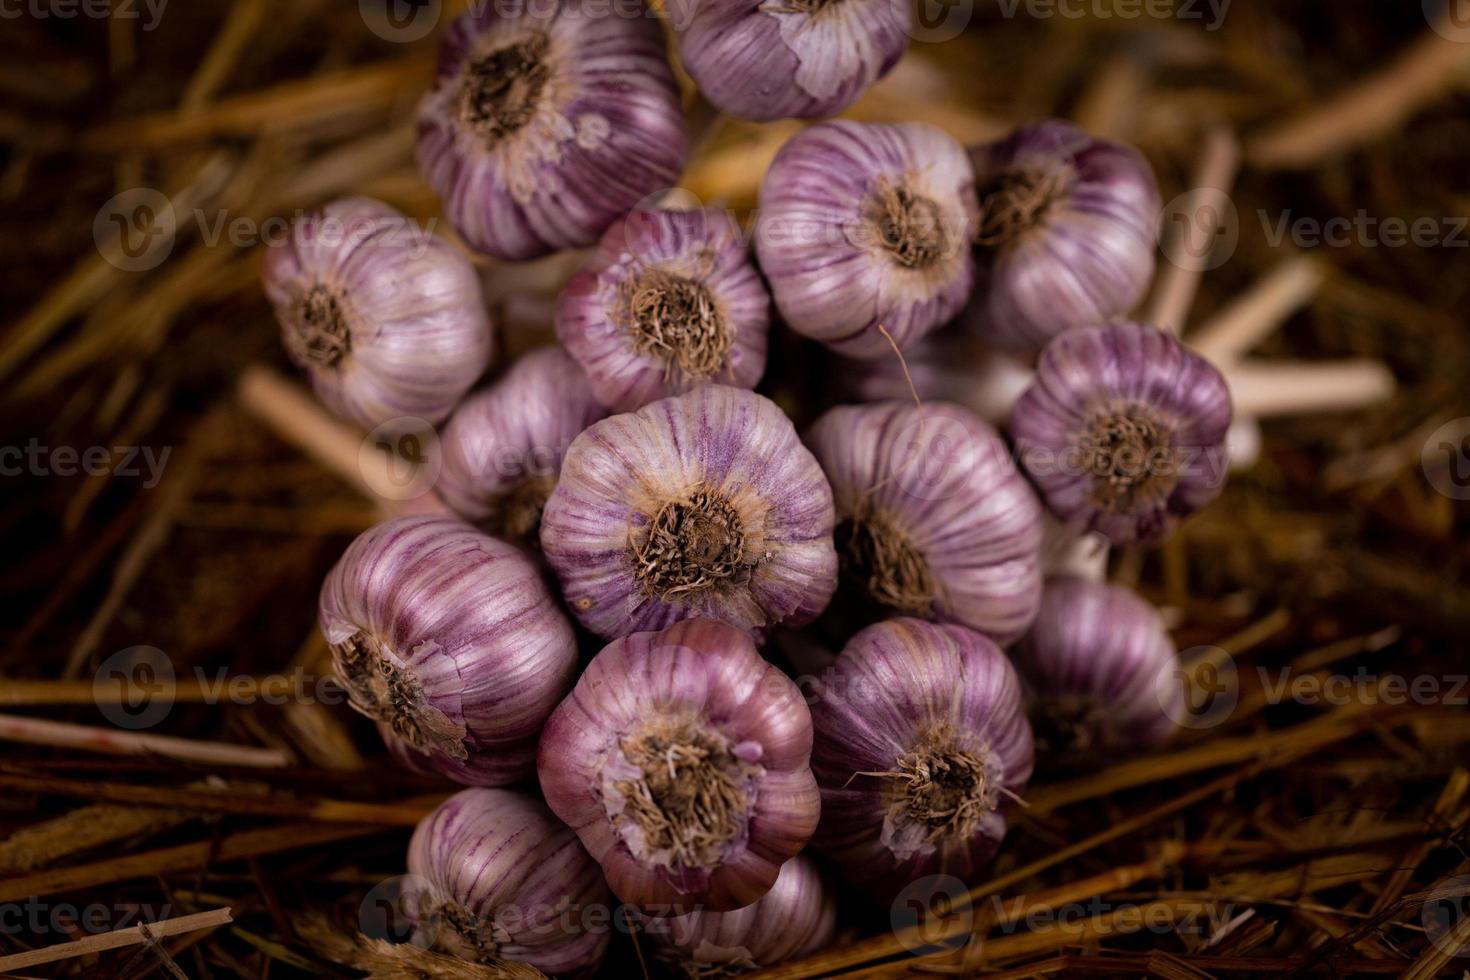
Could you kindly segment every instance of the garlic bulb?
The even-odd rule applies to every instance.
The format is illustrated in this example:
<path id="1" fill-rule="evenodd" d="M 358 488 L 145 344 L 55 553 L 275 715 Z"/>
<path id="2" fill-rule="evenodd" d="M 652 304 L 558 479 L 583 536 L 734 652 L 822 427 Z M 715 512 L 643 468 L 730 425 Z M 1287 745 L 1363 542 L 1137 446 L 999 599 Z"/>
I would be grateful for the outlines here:
<path id="1" fill-rule="evenodd" d="M 556 325 L 559 338 L 586 371 L 596 398 L 618 411 L 631 411 L 659 398 L 682 393 L 708 380 L 753 389 L 765 368 L 770 299 L 735 219 L 724 211 L 638 209 L 609 228 L 587 265 L 571 279 L 557 306 Z"/>
<path id="2" fill-rule="evenodd" d="M 906 885 L 931 873 L 954 875 L 971 884 L 998 848 L 1005 831 L 1003 804 L 1023 789 L 1032 771 L 1032 733 L 1022 708 L 1020 682 L 1009 661 L 992 641 L 963 627 L 903 618 L 878 623 L 857 633 L 815 687 L 812 713 L 815 737 L 811 764 L 822 791 L 822 818 L 814 843 L 852 882 L 887 900 Z"/>
<path id="3" fill-rule="evenodd" d="M 537 539 L 542 508 L 555 484 L 567 447 L 587 426 L 607 415 L 607 410 L 589 391 L 586 378 L 575 362 L 558 347 L 545 347 L 525 353 L 493 385 L 468 397 L 453 414 L 440 436 L 442 467 L 435 490 L 453 511 L 496 535 L 516 542 Z"/>
<path id="4" fill-rule="evenodd" d="M 886 402 L 830 409 L 812 427 L 805 438 L 831 482 L 837 514 L 836 542 L 844 578 L 871 603 L 900 614 L 965 625 L 1006 644 L 1029 628 L 1040 602 L 1042 509 L 1034 493 L 1016 468 L 1003 439 L 971 411 L 949 403 L 912 404 Z"/>
<path id="5" fill-rule="evenodd" d="M 962 147 L 938 128 L 918 123 L 886 125 L 839 121 L 817 124 L 796 135 L 781 148 L 761 184 L 756 249 L 780 313 L 792 329 L 849 357 L 872 358 L 893 354 L 883 329 L 900 348 L 911 344 L 958 314 L 971 290 L 974 270 L 968 239 L 977 211 L 971 166 Z"/>
<path id="6" fill-rule="evenodd" d="M 692 978 L 722 976 L 773 966 L 810 954 L 830 944 L 836 931 L 836 904 L 824 884 L 818 868 L 809 858 L 800 855 L 785 862 L 772 889 L 753 904 L 728 912 L 702 911 L 662 918 L 639 916 L 641 934 L 652 941 L 660 956 Z"/>
<path id="7" fill-rule="evenodd" d="M 443 38 L 437 82 L 420 104 L 417 160 L 426 179 L 439 195 L 454 226 L 473 247 L 502 259 L 528 259 L 562 249 L 591 245 L 611 222 L 643 198 L 673 185 L 683 167 L 687 142 L 675 84 L 658 21 L 639 0 L 617 9 L 576 0 L 552 0 L 539 4 L 476 4 L 452 24 Z"/>
<path id="8" fill-rule="evenodd" d="M 680 914 L 697 909 L 730 910 L 751 904 L 772 888 L 782 864 L 801 850 L 817 824 L 819 799 L 809 764 L 812 734 L 810 716 L 797 686 L 760 656 L 746 633 L 708 620 L 685 620 L 662 632 L 640 632 L 612 642 L 593 660 L 567 699 L 552 713 L 542 737 L 538 769 L 542 790 L 551 809 L 573 828 L 602 868 L 615 895 L 655 915 Z"/>
<path id="9" fill-rule="evenodd" d="M 450 797 L 417 825 L 408 849 L 408 875 L 403 895 L 404 911 L 415 926 L 414 943 L 492 966 L 510 960 L 559 976 L 586 976 L 597 970 L 609 942 L 607 890 L 597 866 L 568 827 L 557 821 L 540 801 L 524 794 L 505 790 L 473 788 Z"/>
<path id="10" fill-rule="evenodd" d="M 964 319 L 987 341 L 1001 347 L 1034 350 L 1066 330 L 1102 324 L 1135 308 L 1153 277 L 1161 201 L 1151 167 L 1138 151 L 1124 145 L 1092 138 L 1082 130 L 1061 120 L 1045 120 L 1020 127 L 1004 140 L 971 150 L 981 214 L 978 236 L 976 289 Z"/>
<path id="11" fill-rule="evenodd" d="M 307 372 L 317 396 L 336 414 L 368 430 L 400 417 L 420 418 L 435 424 L 443 420 L 491 362 L 493 338 L 477 275 L 467 257 L 387 204 L 355 196 L 336 201 L 294 223 L 288 239 L 264 250 L 263 284 L 282 331 L 283 342 L 293 362 Z"/>
<path id="12" fill-rule="evenodd" d="M 472 785 L 503 785 L 525 778 L 533 770 L 537 736 L 547 716 L 571 686 L 577 664 L 573 629 L 544 585 L 536 567 L 521 551 L 450 517 L 413 516 L 394 519 L 370 528 L 354 540 L 323 582 L 319 605 L 320 627 L 331 651 L 334 667 L 356 710 L 375 720 L 389 748 L 402 762 Z"/>
<path id="13" fill-rule="evenodd" d="M 669 5 L 683 65 L 712 104 L 728 114 L 757 122 L 787 117 L 812 118 L 836 114 L 850 105 L 899 61 L 908 45 L 912 15 L 910 5 L 900 0 L 686 0 Z"/>
<path id="14" fill-rule="evenodd" d="M 594 424 L 571 444 L 542 519 L 541 544 L 571 610 L 590 631 L 609 639 L 695 617 L 715 619 L 758 635 L 777 623 L 803 625 L 823 610 L 835 589 L 837 562 L 832 542 L 833 514 L 831 491 L 814 457 L 799 441 L 790 421 L 773 402 L 745 389 L 709 385 Z"/>
<path id="15" fill-rule="evenodd" d="M 1115 544 L 1152 544 L 1167 538 L 1181 520 L 1216 498 L 1224 483 L 1228 465 L 1225 442 L 1232 415 L 1229 390 L 1219 371 L 1163 330 L 1137 323 L 1120 323 L 1062 333 L 1042 351 L 1035 378 L 1011 411 L 1010 429 L 1022 465 L 1054 515 L 1072 528 L 1099 531 Z"/>
<path id="16" fill-rule="evenodd" d="M 1034 692 L 1033 719 L 1039 751 L 1072 755 L 1155 744 L 1174 732 L 1183 707 L 1183 685 L 1172 681 L 1180 660 L 1158 613 L 1149 603 L 1125 588 L 1068 577 L 1047 580 L 1039 616 L 1014 655 L 1016 664 Z"/>

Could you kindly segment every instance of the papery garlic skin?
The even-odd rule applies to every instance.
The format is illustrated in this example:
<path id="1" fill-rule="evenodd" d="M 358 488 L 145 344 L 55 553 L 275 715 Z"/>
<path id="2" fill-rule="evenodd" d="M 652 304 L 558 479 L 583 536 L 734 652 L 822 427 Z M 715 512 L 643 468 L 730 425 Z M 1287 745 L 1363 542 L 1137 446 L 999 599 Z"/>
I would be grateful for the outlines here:
<path id="1" fill-rule="evenodd" d="M 533 771 L 537 736 L 546 718 L 572 684 L 577 665 L 573 629 L 547 589 L 534 563 L 523 552 L 451 517 L 414 516 L 394 519 L 372 527 L 354 540 L 323 582 L 319 605 L 320 628 L 331 650 L 334 668 L 356 709 L 374 720 L 393 754 L 412 767 L 435 772 L 469 785 L 504 785 L 525 778 Z"/>
<path id="2" fill-rule="evenodd" d="M 1006 828 L 1001 810 L 1007 799 L 1022 791 L 1033 769 L 1032 733 L 1022 707 L 1020 680 L 1010 662 L 991 640 L 963 627 L 899 617 L 858 632 L 815 686 L 812 713 L 815 737 L 811 764 L 822 791 L 822 818 L 814 843 L 851 881 L 882 899 L 890 899 L 904 886 L 928 874 L 949 874 L 972 884 L 998 848 Z"/>
<path id="3" fill-rule="evenodd" d="M 632 9 L 570 0 L 550 0 L 546 3 L 475 4 L 452 24 L 442 40 L 438 78 L 419 108 L 418 161 L 423 175 L 443 201 L 448 219 L 471 246 L 503 260 L 529 259 L 561 249 L 591 245 L 613 220 L 650 194 L 673 186 L 685 162 L 687 140 L 676 88 L 658 21 L 636 0 Z"/>
<path id="4" fill-rule="evenodd" d="M 743 908 L 726 912 L 700 911 L 678 916 L 659 918 L 640 915 L 640 935 L 652 941 L 659 957 L 682 969 L 689 977 L 729 974 L 773 966 L 810 954 L 830 944 L 836 932 L 836 904 L 815 863 L 802 854 L 782 864 L 776 883 L 762 898 Z"/>
<path id="5" fill-rule="evenodd" d="M 618 411 L 631 411 L 662 397 L 681 394 L 706 381 L 753 389 L 765 369 L 771 302 L 738 224 L 729 213 L 712 209 L 673 210 L 639 208 L 610 227 L 587 264 L 572 278 L 557 304 L 557 336 L 587 373 L 595 396 Z"/>
<path id="6" fill-rule="evenodd" d="M 569 443 L 589 425 L 609 414 L 605 406 L 594 397 L 579 366 L 559 347 L 543 347 L 524 354 L 491 386 L 470 396 L 457 408 L 440 435 L 442 467 L 435 489 L 451 510 L 492 534 L 517 542 L 538 539 L 541 510 L 555 483 Z"/>
<path id="7" fill-rule="evenodd" d="M 599 869 L 573 833 L 532 796 L 508 790 L 472 788 L 453 795 L 419 823 L 410 842 L 402 905 L 415 930 L 413 941 L 423 947 L 446 952 L 467 960 L 490 964 L 515 961 L 556 976 L 589 976 L 599 967 L 610 938 L 607 922 L 610 899 Z"/>
<path id="8" fill-rule="evenodd" d="M 908 46 L 912 17 L 911 5 L 901 0 L 675 0 L 666 7 L 678 38 L 681 62 L 710 102 L 725 113 L 756 122 L 790 117 L 811 118 L 834 115 L 850 105 L 899 61 Z"/>
<path id="9" fill-rule="evenodd" d="M 1184 688 L 1174 678 L 1180 659 L 1158 613 L 1148 602 L 1126 588 L 1073 577 L 1048 578 L 1037 621 L 1012 656 L 1034 694 L 1033 719 L 1039 748 L 1045 735 L 1048 751 L 1072 754 L 1154 745 L 1173 734 L 1184 709 Z"/>
<path id="10" fill-rule="evenodd" d="M 902 349 L 957 315 L 969 294 L 975 276 L 969 238 L 977 212 L 971 167 L 962 147 L 941 130 L 923 123 L 873 124 L 838 121 L 816 124 L 793 137 L 778 153 L 761 184 L 756 251 L 783 320 L 794 330 L 845 355 L 865 359 L 894 355 L 885 330 Z"/>
<path id="11" fill-rule="evenodd" d="M 333 413 L 368 430 L 403 416 L 439 423 L 487 368 L 494 350 L 491 325 L 474 265 L 459 251 L 387 204 L 361 197 L 337 200 L 294 223 L 287 239 L 265 249 L 262 283 L 281 327 L 283 343 L 294 364 L 306 371 L 316 394 Z"/>
<path id="12" fill-rule="evenodd" d="M 1229 465 L 1224 442 L 1233 417 L 1228 386 L 1219 371 L 1168 333 L 1144 324 L 1119 323 L 1067 332 L 1054 340 L 1041 352 L 1034 381 L 1013 407 L 1009 426 L 1021 464 L 1054 515 L 1073 530 L 1096 530 L 1115 544 L 1156 544 L 1171 534 L 1181 520 L 1212 501 L 1223 487 Z"/>
<path id="13" fill-rule="evenodd" d="M 1041 595 L 1042 508 L 998 433 L 968 409 L 948 403 L 885 402 L 829 409 L 810 429 L 805 438 L 831 483 L 837 515 L 836 541 L 844 579 L 871 603 L 899 614 L 964 625 L 1005 644 L 1023 634 L 1035 616 Z"/>
<path id="14" fill-rule="evenodd" d="M 685 620 L 663 631 L 637 633 L 612 642 L 596 656 L 567 698 L 553 713 L 542 736 L 538 772 L 548 806 L 576 831 L 618 897 L 652 915 L 682 914 L 696 909 L 729 910 L 749 905 L 771 890 L 781 865 L 800 851 L 818 823 L 819 797 L 809 765 L 812 735 L 810 716 L 797 686 L 761 657 L 745 632 L 709 620 Z"/>
<path id="15" fill-rule="evenodd" d="M 769 400 L 745 389 L 709 385 L 594 424 L 572 443 L 542 517 L 541 544 L 569 606 L 585 627 L 606 639 L 666 627 L 679 620 L 698 617 L 719 620 L 756 635 L 779 623 L 795 626 L 810 622 L 824 609 L 836 587 L 837 560 L 832 541 L 833 505 L 827 479 L 783 412 Z"/>
<path id="16" fill-rule="evenodd" d="M 1058 120 L 1045 120 L 1020 127 L 1005 140 L 971 149 L 981 213 L 976 250 L 976 288 L 963 319 L 985 340 L 1001 348 L 1035 351 L 1066 330 L 1100 324 L 1129 313 L 1142 298 L 1153 277 L 1161 201 L 1151 166 L 1141 154 L 1126 145 L 1093 138 L 1072 124 Z"/>

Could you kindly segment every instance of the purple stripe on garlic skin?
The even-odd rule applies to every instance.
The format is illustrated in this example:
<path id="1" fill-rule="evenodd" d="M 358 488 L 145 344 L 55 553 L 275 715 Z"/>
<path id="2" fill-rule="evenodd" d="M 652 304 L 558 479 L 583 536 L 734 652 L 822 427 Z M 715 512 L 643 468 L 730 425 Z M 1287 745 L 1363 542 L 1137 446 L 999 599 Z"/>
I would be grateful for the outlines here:
<path id="1" fill-rule="evenodd" d="M 973 283 L 974 266 L 968 242 L 977 213 L 971 166 L 963 148 L 943 131 L 923 123 L 872 124 L 839 121 L 817 124 L 794 136 L 778 153 L 760 187 L 756 251 L 783 320 L 794 330 L 845 355 L 867 359 L 893 355 L 879 327 L 885 328 L 900 348 L 912 344 L 956 315 L 965 303 Z"/>
<path id="2" fill-rule="evenodd" d="M 403 880 L 401 904 L 415 928 L 414 943 L 486 965 L 514 961 L 562 978 L 591 976 L 600 964 L 611 936 L 606 926 L 610 900 L 599 869 L 569 828 L 557 820 L 538 798 L 506 790 L 473 788 L 450 797 L 417 825 L 408 850 L 408 874 Z"/>
<path id="3" fill-rule="evenodd" d="M 729 910 L 749 905 L 771 890 L 781 865 L 800 851 L 816 827 L 820 800 L 809 764 L 812 735 L 810 716 L 797 685 L 760 657 L 749 637 L 735 628 L 708 620 L 685 620 L 660 633 L 637 633 L 612 642 L 592 661 L 570 695 L 553 713 L 542 736 L 537 772 L 549 807 L 576 831 L 618 897 L 652 915 L 680 914 L 697 909 Z"/>
<path id="4" fill-rule="evenodd" d="M 497 536 L 513 541 L 538 540 L 541 511 L 556 481 L 567 447 L 586 427 L 609 413 L 591 393 L 585 376 L 574 360 L 558 347 L 545 347 L 525 353 L 490 387 L 471 395 L 456 410 L 441 433 L 442 468 L 435 490 L 454 512 Z"/>
<path id="5" fill-rule="evenodd" d="M 1097 530 L 1115 544 L 1156 544 L 1170 535 L 1181 520 L 1212 501 L 1223 487 L 1228 463 L 1224 442 L 1233 416 L 1228 386 L 1219 371 L 1166 332 L 1139 323 L 1119 323 L 1069 332 L 1054 339 L 1041 353 L 1035 378 L 1013 408 L 1009 427 L 1022 465 L 1053 514 L 1072 529 Z"/>
<path id="6" fill-rule="evenodd" d="M 435 424 L 443 420 L 489 365 L 493 347 L 491 324 L 474 267 L 462 253 L 387 204 L 355 196 L 336 201 L 296 222 L 286 240 L 265 249 L 263 287 L 273 306 L 288 354 L 309 376 L 316 395 L 336 414 L 368 430 L 398 417 L 418 417 Z"/>
<path id="7" fill-rule="evenodd" d="M 505 260 L 529 259 L 561 249 L 592 245 L 611 222 L 648 195 L 674 184 L 685 163 L 687 140 L 675 82 L 657 19 L 634 0 L 636 10 L 563 0 L 535 4 L 476 4 L 450 26 L 442 43 L 438 79 L 419 107 L 418 159 L 421 172 L 443 201 L 454 228 L 475 248 Z"/>
<path id="8" fill-rule="evenodd" d="M 469 785 L 504 785 L 527 777 L 533 771 L 537 736 L 547 716 L 571 686 L 577 665 L 573 630 L 527 555 L 454 518 L 414 516 L 394 519 L 375 526 L 355 539 L 322 584 L 319 608 L 320 626 L 332 653 L 335 670 L 357 710 L 374 720 L 395 755 L 413 760 L 415 766 Z"/>
<path id="9" fill-rule="evenodd" d="M 571 610 L 588 629 L 607 640 L 697 617 L 723 621 L 758 636 L 777 623 L 798 626 L 811 621 L 826 607 L 836 586 L 837 560 L 832 541 L 834 514 L 830 487 L 812 454 L 801 444 L 789 419 L 772 401 L 744 389 L 709 385 L 594 424 L 572 443 L 543 514 L 540 544 Z"/>
<path id="10" fill-rule="evenodd" d="M 906 885 L 929 874 L 950 874 L 972 884 L 998 848 L 1006 828 L 1002 811 L 1007 799 L 1022 791 L 1033 769 L 1032 733 L 1022 707 L 1020 683 L 1013 666 L 990 639 L 962 627 L 902 618 L 882 622 L 858 632 L 815 686 L 812 713 L 815 736 L 812 765 L 822 791 L 822 818 L 814 843 L 850 880 L 879 898 L 889 899 Z"/>
<path id="11" fill-rule="evenodd" d="M 679 210 L 639 209 L 610 227 L 588 263 L 571 279 L 558 304 L 555 324 L 560 340 L 586 371 L 595 396 L 617 411 L 631 411 L 659 398 L 684 393 L 696 385 L 711 381 L 753 389 L 765 368 L 771 302 L 737 222 L 728 213 L 711 209 Z"/>
<path id="12" fill-rule="evenodd" d="M 810 429 L 805 438 L 831 482 L 837 514 L 836 541 L 844 579 L 873 604 L 899 614 L 964 625 L 1007 644 L 1029 628 L 1040 602 L 1042 509 L 1033 491 L 1016 468 L 1004 440 L 974 413 L 951 403 L 929 403 L 922 409 L 898 401 L 830 409 Z"/>
<path id="13" fill-rule="evenodd" d="M 753 121 L 832 116 L 851 105 L 875 82 L 895 66 L 908 46 L 912 17 L 911 5 L 903 0 L 675 0 L 666 7 L 678 38 L 681 62 L 710 102 L 725 113 Z"/>
<path id="14" fill-rule="evenodd" d="M 986 341 L 1004 348 L 1034 351 L 1064 331 L 1106 322 L 1131 311 L 1142 298 L 1153 277 L 1161 201 L 1152 168 L 1132 147 L 1093 138 L 1072 124 L 1057 120 L 1045 120 L 1020 127 L 1009 138 L 971 150 L 981 211 L 976 253 L 976 287 L 964 319 Z"/>
<path id="15" fill-rule="evenodd" d="M 1028 636 L 1015 648 L 1014 660 L 1033 693 L 1032 713 L 1039 752 L 1074 755 L 1119 748 L 1148 746 L 1163 741 L 1175 731 L 1185 692 L 1172 673 L 1180 666 L 1175 648 L 1157 611 L 1145 600 L 1124 588 L 1072 577 L 1048 579 L 1040 613 Z"/>
<path id="16" fill-rule="evenodd" d="M 775 965 L 816 952 L 831 943 L 836 931 L 836 905 L 815 863 L 801 854 L 783 864 L 774 887 L 756 902 L 743 908 L 726 912 L 702 911 L 671 917 L 639 916 L 640 935 L 652 941 L 658 956 L 692 978 L 729 975 Z"/>

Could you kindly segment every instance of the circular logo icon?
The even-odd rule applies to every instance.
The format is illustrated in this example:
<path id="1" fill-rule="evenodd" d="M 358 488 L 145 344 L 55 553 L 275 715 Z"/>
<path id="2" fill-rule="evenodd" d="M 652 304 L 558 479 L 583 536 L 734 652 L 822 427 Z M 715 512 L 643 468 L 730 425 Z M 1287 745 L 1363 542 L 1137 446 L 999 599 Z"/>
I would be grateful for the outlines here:
<path id="1" fill-rule="evenodd" d="M 1434 30 L 1444 38 L 1457 43 L 1470 43 L 1470 0 L 1423 0 L 1423 8 L 1426 18 Z"/>
<path id="2" fill-rule="evenodd" d="M 94 220 L 94 241 L 101 255 L 112 265 L 125 271 L 145 271 L 155 268 L 167 259 L 174 244 L 177 228 L 176 215 L 172 204 L 164 194 L 152 188 L 140 187 L 126 190 L 109 199 L 98 212 Z"/>
<path id="3" fill-rule="evenodd" d="M 1421 910 L 1421 922 L 1430 941 L 1437 949 L 1457 957 L 1470 956 L 1470 928 L 1465 927 L 1470 915 L 1470 875 L 1461 875 L 1441 881 L 1431 891 Z"/>
<path id="4" fill-rule="evenodd" d="M 942 43 L 958 37 L 970 22 L 973 15 L 973 0 L 917 0 L 908 31 L 909 36 L 916 41 L 927 43 Z"/>
<path id="5" fill-rule="evenodd" d="M 927 407 L 925 411 L 906 425 L 891 444 L 887 462 L 889 477 L 904 493 L 919 500 L 936 501 L 950 498 L 960 491 L 977 468 L 1013 467 L 1014 463 L 1002 440 L 977 438 L 959 419 L 938 413 Z"/>
<path id="6" fill-rule="evenodd" d="M 1439 492 L 1454 500 L 1470 500 L 1470 417 L 1461 417 L 1442 425 L 1426 440 L 1421 451 L 1421 464 L 1427 480 Z"/>
<path id="7" fill-rule="evenodd" d="M 1189 271 L 1209 271 L 1224 265 L 1233 255 L 1239 240 L 1239 221 L 1237 209 L 1228 194 L 1214 188 L 1196 188 L 1173 198 L 1162 210 L 1157 234 L 1160 247 L 1167 260 L 1176 266 Z"/>
<path id="8" fill-rule="evenodd" d="M 358 919 L 360 932 L 369 937 L 396 943 L 408 942 L 412 939 L 416 926 L 409 913 L 416 911 L 416 903 L 432 893 L 427 879 L 412 873 L 386 879 L 369 890 L 360 904 Z"/>
<path id="9" fill-rule="evenodd" d="M 1223 724 L 1230 718 L 1239 700 L 1239 680 L 1237 668 L 1230 654 L 1219 647 L 1201 646 L 1182 651 L 1176 661 L 1168 664 L 1155 676 L 1155 696 L 1166 715 L 1182 728 L 1207 729 Z"/>
<path id="10" fill-rule="evenodd" d="M 973 927 L 974 913 L 968 898 L 968 889 L 960 879 L 947 875 L 931 875 L 916 880 L 901 890 L 891 905 L 890 920 L 893 931 L 907 951 L 915 955 L 939 951 L 954 943 L 968 938 Z"/>
<path id="11" fill-rule="evenodd" d="M 170 660 L 164 652 L 152 646 L 135 646 L 114 653 L 103 661 L 93 679 L 94 702 L 102 716 L 119 728 L 138 730 L 155 726 L 167 716 L 173 706 L 175 674 Z"/>
<path id="12" fill-rule="evenodd" d="M 372 33 L 384 40 L 395 43 L 410 43 L 423 39 L 435 29 L 441 16 L 441 0 L 359 0 L 360 14 L 366 26 Z"/>
<path id="13" fill-rule="evenodd" d="M 441 472 L 442 458 L 438 437 L 433 425 L 422 418 L 406 416 L 386 421 L 372 430 L 360 445 L 358 461 L 360 472 L 368 486 L 379 495 L 389 500 L 404 501 L 416 499 L 432 490 Z"/>

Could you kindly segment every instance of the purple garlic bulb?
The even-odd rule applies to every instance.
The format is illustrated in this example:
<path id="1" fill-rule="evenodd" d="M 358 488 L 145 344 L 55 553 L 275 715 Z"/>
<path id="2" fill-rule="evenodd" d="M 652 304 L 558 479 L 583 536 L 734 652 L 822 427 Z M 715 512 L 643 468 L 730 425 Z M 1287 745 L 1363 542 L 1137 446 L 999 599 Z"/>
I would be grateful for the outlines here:
<path id="1" fill-rule="evenodd" d="M 872 124 L 838 121 L 816 124 L 793 137 L 781 148 L 761 184 L 756 251 L 782 317 L 793 330 L 848 356 L 869 359 L 893 355 L 885 330 L 899 348 L 908 346 L 958 314 L 970 292 L 974 271 L 969 240 L 977 210 L 971 167 L 963 148 L 943 131 L 923 123 Z"/>
<path id="2" fill-rule="evenodd" d="M 1022 706 L 1020 681 L 1010 663 L 993 641 L 962 627 L 900 617 L 858 632 L 815 686 L 812 713 L 815 737 L 811 764 L 822 791 L 822 817 L 814 843 L 853 882 L 883 899 L 891 899 L 904 886 L 926 875 L 949 874 L 973 884 L 1006 833 L 1002 806 L 1024 788 L 1033 768 L 1032 734 Z"/>
<path id="3" fill-rule="evenodd" d="M 399 417 L 420 418 L 435 424 L 443 420 L 488 366 L 494 345 L 491 327 L 475 268 L 461 252 L 388 205 L 365 197 L 338 200 L 294 223 L 288 239 L 265 249 L 262 283 L 273 306 L 288 355 L 308 374 L 317 396 L 334 413 L 368 430 Z"/>
<path id="4" fill-rule="evenodd" d="M 651 940 L 659 957 L 692 978 L 729 975 L 774 966 L 815 952 L 831 943 L 836 931 L 836 904 L 814 862 L 802 854 L 782 864 L 776 883 L 765 895 L 752 904 L 730 912 L 700 911 L 669 917 L 640 916 L 640 934 Z"/>
<path id="5" fill-rule="evenodd" d="M 806 439 L 832 486 L 837 516 L 836 541 L 843 579 L 872 604 L 897 614 L 964 625 L 1006 644 L 1029 628 L 1040 602 L 1042 509 L 1032 489 L 1017 470 L 1004 440 L 972 411 L 947 403 L 912 404 L 884 402 L 830 409 L 811 427 Z"/>
<path id="6" fill-rule="evenodd" d="M 908 46 L 912 16 L 910 4 L 901 0 L 677 0 L 667 5 L 683 65 L 712 104 L 730 115 L 759 122 L 788 117 L 811 118 L 835 115 L 856 101 L 872 84 L 895 66 Z"/>
<path id="7" fill-rule="evenodd" d="M 419 823 L 410 842 L 402 905 L 415 930 L 413 941 L 421 947 L 443 951 L 467 960 L 503 967 L 507 961 L 526 964 L 553 976 L 591 976 L 601 962 L 611 934 L 607 925 L 608 893 L 599 869 L 569 828 L 555 819 L 541 801 L 523 793 L 474 787 L 453 795 Z"/>
<path id="8" fill-rule="evenodd" d="M 708 385 L 593 424 L 571 444 L 542 518 L 541 545 L 571 610 L 590 631 L 610 639 L 696 617 L 723 621 L 758 636 L 779 622 L 798 627 L 823 611 L 836 587 L 837 558 L 832 544 L 833 510 L 831 489 L 811 453 L 801 444 L 789 419 L 772 401 L 745 389 Z"/>
<path id="9" fill-rule="evenodd" d="M 753 389 L 764 371 L 771 300 L 751 257 L 741 229 L 729 213 L 712 209 L 690 210 L 639 209 L 610 227 L 586 266 L 573 277 L 558 303 L 556 321 L 558 337 L 587 373 L 593 394 L 616 411 L 632 411 L 656 399 L 686 392 L 694 386 L 710 381 Z"/>
<path id="10" fill-rule="evenodd" d="M 1097 531 L 1116 544 L 1155 544 L 1170 535 L 1180 521 L 1213 500 L 1221 491 L 1229 464 L 1224 443 L 1232 418 L 1230 394 L 1220 371 L 1164 331 L 1134 322 L 1065 332 L 1050 342 L 1040 355 L 1035 378 L 1011 411 L 1010 429 L 1022 465 L 1054 515 L 1071 528 Z"/>
<path id="11" fill-rule="evenodd" d="M 587 426 L 607 415 L 607 409 L 592 395 L 582 370 L 560 347 L 545 347 L 525 353 L 491 386 L 470 396 L 456 410 L 441 433 L 442 467 L 436 488 L 443 501 L 456 513 L 497 536 L 516 542 L 537 540 L 542 509 L 555 483 L 568 446 Z"/>
<path id="12" fill-rule="evenodd" d="M 976 252 L 976 288 L 964 318 L 986 341 L 1005 348 L 1036 350 L 1066 330 L 1100 324 L 1129 313 L 1141 300 L 1153 276 L 1161 200 L 1152 170 L 1142 155 L 1129 146 L 1093 138 L 1067 121 L 1045 120 L 1020 127 L 1006 139 L 971 150 L 981 211 Z"/>
<path id="13" fill-rule="evenodd" d="M 677 91 L 658 21 L 639 0 L 617 8 L 574 0 L 550 0 L 537 4 L 475 4 L 450 26 L 442 43 L 438 78 L 419 109 L 418 161 L 425 178 L 442 199 L 450 222 L 473 247 L 504 260 L 529 259 L 561 249 L 590 246 L 615 219 L 648 195 L 672 186 L 683 168 L 687 143 Z"/>
<path id="14" fill-rule="evenodd" d="M 572 627 L 543 583 L 539 570 L 523 552 L 450 517 L 413 516 L 394 519 L 372 527 L 354 540 L 323 582 L 319 607 L 320 627 L 331 651 L 334 667 L 356 710 L 375 720 L 391 752 L 406 764 L 472 785 L 504 785 L 525 778 L 533 771 L 537 737 L 546 718 L 573 683 L 577 652 Z"/>
<path id="15" fill-rule="evenodd" d="M 685 620 L 661 632 L 640 632 L 611 642 L 590 664 L 567 699 L 553 712 L 542 738 L 537 772 L 549 807 L 576 831 L 618 897 L 655 916 L 702 910 L 728 911 L 750 905 L 773 888 L 782 864 L 800 852 L 816 827 L 820 801 L 809 763 L 812 741 L 811 717 L 796 684 L 762 658 L 745 632 L 708 620 Z"/>
<path id="16" fill-rule="evenodd" d="M 1180 664 L 1174 646 L 1155 608 L 1127 588 L 1068 577 L 1047 580 L 1037 621 L 1013 654 L 1016 664 L 1033 692 L 1033 724 L 1040 753 L 1083 754 L 1154 745 L 1175 732 L 1182 708 L 1184 686 L 1173 681 Z"/>

